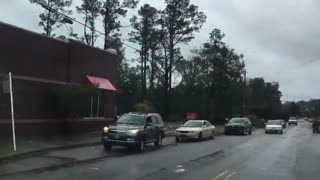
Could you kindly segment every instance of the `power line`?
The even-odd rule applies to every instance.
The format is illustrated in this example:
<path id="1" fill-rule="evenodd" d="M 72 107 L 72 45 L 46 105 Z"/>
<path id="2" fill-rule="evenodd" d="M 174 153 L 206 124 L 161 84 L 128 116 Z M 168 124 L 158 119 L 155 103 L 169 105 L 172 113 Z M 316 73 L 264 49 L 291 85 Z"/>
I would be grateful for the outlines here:
<path id="1" fill-rule="evenodd" d="M 71 24 L 73 23 L 71 22 L 75 22 L 83 26 L 91 29 L 91 30 L 96 32 L 100 34 L 101 35 L 106 36 L 106 34 L 98 30 L 92 28 L 94 27 L 90 26 L 89 26 L 82 22 L 77 20 L 77 19 L 71 17 L 62 13 L 55 9 L 53 9 L 44 4 L 40 3 L 38 0 L 34 1 L 41 6 L 49 11 L 53 11 L 53 12 L 61 15 L 67 18 L 67 19 L 64 20 L 67 21 L 71 21 L 70 25 Z M 140 52 L 140 50 L 134 47 L 123 42 L 121 42 L 122 44 L 139 52 Z M 132 25 L 128 25 L 124 26 L 120 26 L 123 28 L 126 28 L 131 26 Z"/>

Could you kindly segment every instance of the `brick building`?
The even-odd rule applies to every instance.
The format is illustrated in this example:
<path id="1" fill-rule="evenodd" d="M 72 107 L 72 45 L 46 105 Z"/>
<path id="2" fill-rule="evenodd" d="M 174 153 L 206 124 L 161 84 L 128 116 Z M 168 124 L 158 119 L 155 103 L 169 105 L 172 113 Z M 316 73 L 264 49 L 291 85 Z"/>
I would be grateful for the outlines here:
<path id="1" fill-rule="evenodd" d="M 119 73 L 117 69 L 120 62 L 117 55 L 111 52 L 88 46 L 80 42 L 73 40 L 60 40 L 48 37 L 20 28 L 0 22 L 0 73 L 1 77 L 0 108 L 0 131 L 7 128 L 10 124 L 10 105 L 9 96 L 5 91 L 7 76 L 8 72 L 12 72 L 13 76 L 13 81 L 15 113 L 18 130 L 27 126 L 42 133 L 46 127 L 56 125 L 53 132 L 57 131 L 67 124 L 74 129 L 80 129 L 84 127 L 88 130 L 95 130 L 105 124 L 106 119 L 113 117 L 116 107 L 117 85 L 119 78 Z M 84 105 L 80 107 L 74 108 L 67 113 L 54 110 L 60 107 L 56 103 L 57 99 L 57 89 L 61 89 L 58 92 L 68 92 L 63 88 L 67 88 L 69 93 L 65 93 L 64 96 L 58 96 L 63 100 L 69 98 L 61 98 L 70 95 L 75 99 L 81 101 Z M 85 94 L 77 93 L 79 88 L 87 88 L 92 89 Z M 94 110 L 94 114 L 105 118 L 83 118 L 92 116 Z M 77 101 L 72 103 L 79 106 Z"/>

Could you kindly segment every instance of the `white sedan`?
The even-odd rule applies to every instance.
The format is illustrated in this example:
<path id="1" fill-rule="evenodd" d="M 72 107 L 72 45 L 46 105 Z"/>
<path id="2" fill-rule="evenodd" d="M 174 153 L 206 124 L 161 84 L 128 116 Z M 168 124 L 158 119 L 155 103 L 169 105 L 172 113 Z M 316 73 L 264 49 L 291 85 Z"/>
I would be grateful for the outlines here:
<path id="1" fill-rule="evenodd" d="M 283 129 L 282 120 L 269 120 L 267 123 L 265 128 L 265 132 L 266 134 L 271 133 L 278 133 L 283 134 Z"/>
<path id="2" fill-rule="evenodd" d="M 212 138 L 214 137 L 214 133 L 215 127 L 211 123 L 206 120 L 189 120 L 183 125 L 177 129 L 176 129 L 175 133 L 176 137 L 176 141 L 180 141 L 186 139 L 195 139 L 200 140 L 204 138 Z"/>

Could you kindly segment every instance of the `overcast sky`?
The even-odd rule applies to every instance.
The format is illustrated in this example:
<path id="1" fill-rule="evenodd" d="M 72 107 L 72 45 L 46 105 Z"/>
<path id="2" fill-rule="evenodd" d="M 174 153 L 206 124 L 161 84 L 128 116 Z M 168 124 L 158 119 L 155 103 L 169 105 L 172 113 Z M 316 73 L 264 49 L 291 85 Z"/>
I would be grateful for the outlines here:
<path id="1" fill-rule="evenodd" d="M 195 39 L 189 45 L 183 46 L 183 54 L 188 57 L 190 50 L 201 46 L 203 42 L 207 41 L 209 32 L 215 28 L 221 29 L 226 34 L 225 41 L 238 52 L 245 55 L 246 68 L 248 72 L 248 77 L 263 77 L 267 81 L 276 81 L 280 83 L 280 88 L 283 94 L 282 100 L 307 100 L 313 98 L 320 98 L 320 31 L 320 1 L 316 0 L 303 0 L 298 1 L 284 0 L 191 0 L 192 3 L 199 6 L 199 9 L 205 13 L 207 17 L 207 21 L 199 33 L 195 34 Z M 41 33 L 41 29 L 38 25 L 39 20 L 38 15 L 43 9 L 40 7 L 29 3 L 29 0 L 0 0 L 0 21 Z M 146 3 L 160 9 L 164 7 L 164 0 L 140 0 L 139 6 Z M 128 19 L 138 10 L 133 10 L 128 13 L 127 18 L 122 20 L 122 25 L 129 25 Z M 126 56 L 129 58 L 136 56 L 131 48 L 126 48 Z M 63 27 L 55 31 L 56 34 L 65 34 L 67 28 Z M 124 40 L 127 39 L 127 34 L 131 28 L 124 28 L 122 31 Z M 74 25 L 74 29 L 80 33 L 82 28 L 78 25 Z M 81 4 L 81 0 L 73 0 L 75 5 Z M 81 21 L 81 16 L 75 14 L 73 16 Z M 103 40 L 99 39 L 97 43 L 102 46 Z M 131 45 L 133 44 L 123 41 Z M 99 28 L 102 32 L 102 27 Z"/>

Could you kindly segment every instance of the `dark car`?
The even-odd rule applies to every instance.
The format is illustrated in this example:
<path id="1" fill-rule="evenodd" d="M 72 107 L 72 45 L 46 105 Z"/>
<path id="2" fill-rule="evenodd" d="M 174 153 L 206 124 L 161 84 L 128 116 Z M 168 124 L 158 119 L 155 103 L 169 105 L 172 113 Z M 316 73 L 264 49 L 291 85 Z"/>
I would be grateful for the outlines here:
<path id="1" fill-rule="evenodd" d="M 252 124 L 249 118 L 244 117 L 242 118 L 232 118 L 225 126 L 224 131 L 225 135 L 234 134 L 238 134 L 247 135 L 247 134 L 251 135 L 252 133 Z"/>
<path id="2" fill-rule="evenodd" d="M 312 123 L 312 125 L 313 133 L 320 133 L 320 124 L 319 120 L 314 119 Z"/>
<path id="3" fill-rule="evenodd" d="M 128 147 L 133 148 L 139 151 L 143 151 L 145 148 L 145 144 L 150 143 L 154 143 L 155 147 L 160 147 L 162 144 L 162 140 L 164 136 L 164 124 L 162 119 L 160 115 L 156 113 L 144 114 L 131 113 L 129 114 L 125 114 L 120 117 L 115 123 L 108 127 L 104 127 L 102 135 L 102 139 L 104 146 L 105 150 L 109 151 L 114 146 L 124 146 Z"/>

